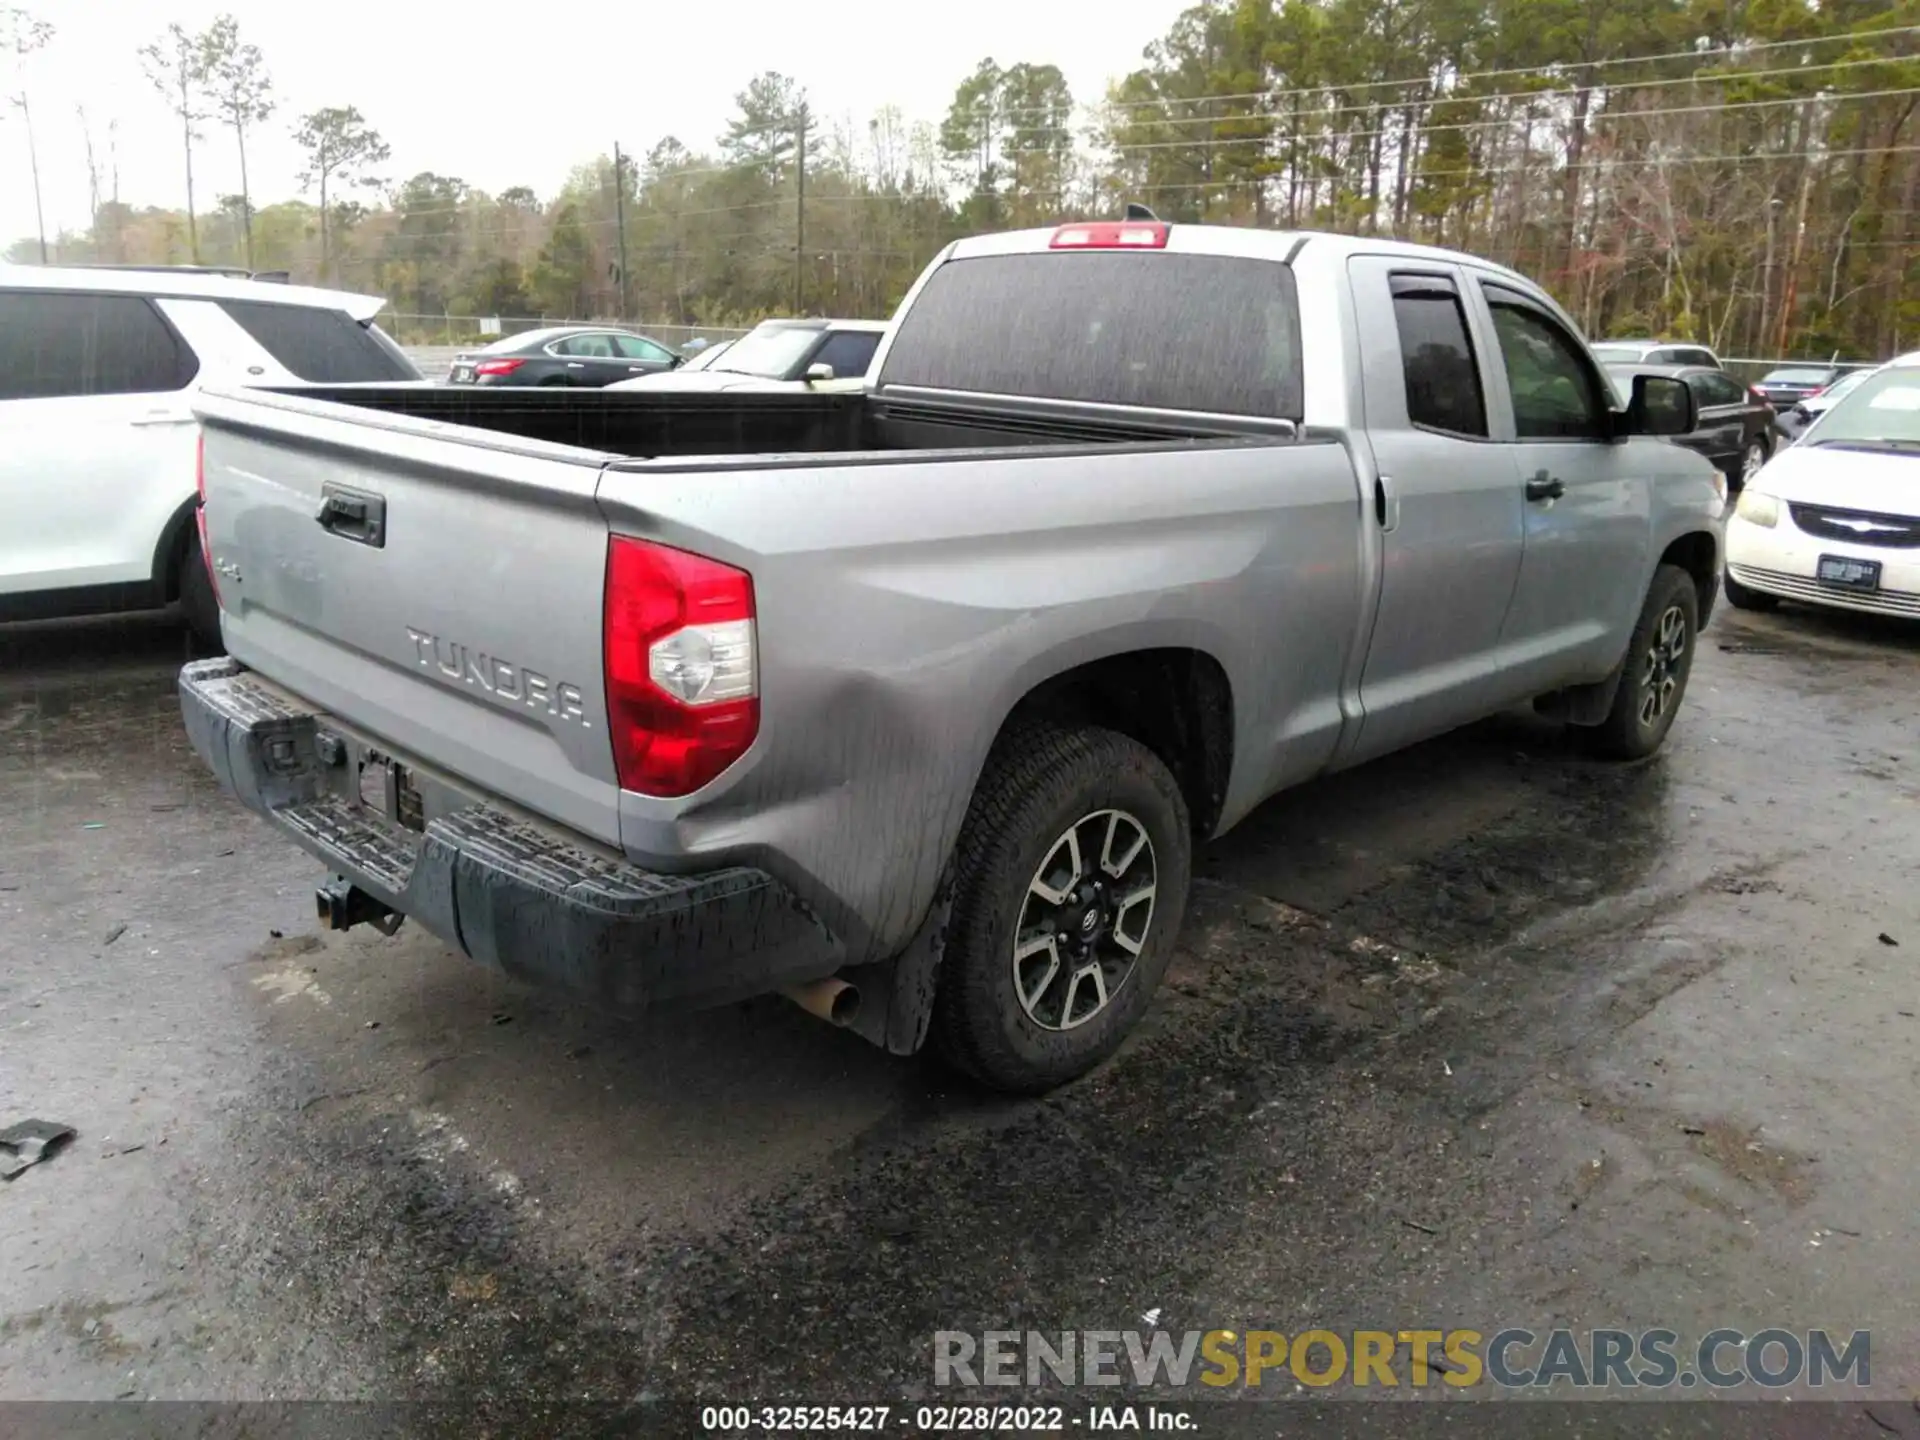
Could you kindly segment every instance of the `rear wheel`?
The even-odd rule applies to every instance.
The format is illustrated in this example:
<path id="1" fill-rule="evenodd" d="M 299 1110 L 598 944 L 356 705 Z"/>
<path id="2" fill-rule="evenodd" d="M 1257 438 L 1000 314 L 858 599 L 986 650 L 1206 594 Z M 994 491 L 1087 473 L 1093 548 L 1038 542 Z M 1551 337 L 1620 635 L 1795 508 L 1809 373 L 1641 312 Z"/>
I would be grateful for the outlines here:
<path id="1" fill-rule="evenodd" d="M 1637 760 L 1653 754 L 1664 742 L 1683 699 L 1692 664 L 1698 628 L 1699 602 L 1692 575 L 1680 567 L 1664 564 L 1657 569 L 1627 649 L 1619 684 L 1608 717 L 1587 735 L 1594 751 L 1610 759 Z"/>
<path id="2" fill-rule="evenodd" d="M 1771 611 L 1777 608 L 1780 600 L 1773 595 L 1754 590 L 1741 584 L 1728 572 L 1722 576 L 1723 591 L 1729 603 L 1735 608 L 1748 611 L 1761 612 Z"/>
<path id="3" fill-rule="evenodd" d="M 224 650 L 217 597 L 202 554 L 197 533 L 191 529 L 176 565 L 175 587 L 184 620 L 201 645 L 217 653 Z"/>
<path id="4" fill-rule="evenodd" d="M 932 1033 L 936 1048 L 950 1063 L 990 1087 L 1014 1093 L 1040 1093 L 1086 1073 L 1115 1050 L 1146 1009 L 1167 968 L 1185 907 L 1191 868 L 1190 818 L 1177 782 L 1157 755 L 1115 731 L 1035 723 L 1011 732 L 996 746 L 965 822 L 957 851 L 953 917 L 943 958 Z"/>

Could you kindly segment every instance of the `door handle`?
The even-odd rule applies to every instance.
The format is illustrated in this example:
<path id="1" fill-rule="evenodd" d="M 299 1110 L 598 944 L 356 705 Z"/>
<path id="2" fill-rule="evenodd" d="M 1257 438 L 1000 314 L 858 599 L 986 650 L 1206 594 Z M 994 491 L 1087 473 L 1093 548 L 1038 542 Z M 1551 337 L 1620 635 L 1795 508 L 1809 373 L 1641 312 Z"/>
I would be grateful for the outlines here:
<path id="1" fill-rule="evenodd" d="M 343 538 L 375 548 L 384 548 L 384 500 L 381 496 L 328 482 L 323 485 L 322 498 L 315 517 L 322 528 Z"/>
<path id="2" fill-rule="evenodd" d="M 1565 483 L 1558 478 L 1550 476 L 1546 470 L 1542 470 L 1526 482 L 1525 490 L 1526 498 L 1529 502 L 1556 500 L 1565 494 Z"/>
<path id="3" fill-rule="evenodd" d="M 1380 473 L 1375 480 L 1375 508 L 1377 522 L 1383 532 L 1391 532 L 1397 528 L 1400 515 L 1399 495 L 1391 477 Z"/>
<path id="4" fill-rule="evenodd" d="M 575 368 L 573 369 L 585 368 L 583 362 L 567 362 L 566 368 Z"/>
<path id="5" fill-rule="evenodd" d="M 134 426 L 152 426 L 189 424 L 194 422 L 195 416 L 189 411 L 182 411 L 158 409 L 144 413 L 128 422 Z"/>

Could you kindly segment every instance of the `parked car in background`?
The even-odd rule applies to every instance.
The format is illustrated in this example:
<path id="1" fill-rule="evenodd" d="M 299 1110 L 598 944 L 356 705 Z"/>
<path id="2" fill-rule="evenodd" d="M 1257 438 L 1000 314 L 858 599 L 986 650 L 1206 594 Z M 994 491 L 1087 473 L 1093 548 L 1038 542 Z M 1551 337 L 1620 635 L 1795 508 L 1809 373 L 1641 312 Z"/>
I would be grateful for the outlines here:
<path id="1" fill-rule="evenodd" d="M 723 353 L 691 376 L 684 367 L 670 375 L 642 377 L 619 385 L 620 390 L 664 388 L 719 391 L 770 391 L 819 389 L 858 390 L 887 330 L 887 322 L 825 319 L 767 320 L 746 335 L 732 342 Z"/>
<path id="2" fill-rule="evenodd" d="M 1603 365 L 1630 364 L 1697 366 L 1719 369 L 1724 368 L 1714 351 L 1707 346 L 1686 342 L 1633 339 L 1616 339 L 1596 343 L 1592 346 L 1593 352 Z"/>
<path id="3" fill-rule="evenodd" d="M 1871 367 L 1845 372 L 1823 388 L 1806 395 L 1778 414 L 1778 426 L 1790 442 L 1798 439 L 1815 420 L 1874 371 Z"/>
<path id="4" fill-rule="evenodd" d="M 712 367 L 734 344 L 732 338 L 716 342 L 701 349 L 676 369 L 676 374 L 697 373 Z"/>
<path id="5" fill-rule="evenodd" d="M 1920 617 L 1920 354 L 1906 355 L 1867 374 L 1746 486 L 1728 526 L 1725 592 L 1730 603 L 1745 610 L 1769 609 L 1786 599 L 1857 611 Z"/>
<path id="6" fill-rule="evenodd" d="M 1798 365 L 1777 368 L 1768 372 L 1753 388 L 1777 410 L 1788 409 L 1797 403 L 1814 395 L 1837 380 L 1844 372 L 1837 366 Z"/>
<path id="7" fill-rule="evenodd" d="M 912 285 L 859 390 L 708 393 L 639 385 L 557 394 L 420 386 L 207 396 L 206 502 L 230 657 L 186 667 L 178 683 L 187 735 L 224 787 L 327 866 L 315 908 L 333 929 L 409 917 L 467 954 L 616 1014 L 777 992 L 901 1055 L 932 1039 L 958 1067 L 1003 1090 L 1044 1091 L 1110 1055 L 1147 1009 L 1177 945 L 1196 849 L 1277 791 L 1525 702 L 1587 729 L 1599 754 L 1643 759 L 1668 737 L 1717 588 L 1725 482 L 1702 457 L 1651 437 L 1691 431 L 1692 392 L 1664 376 L 1638 376 L 1622 407 L 1563 309 L 1523 275 L 1470 256 L 1379 239 L 1131 221 L 1077 224 L 957 240 Z M 723 366 L 777 347 L 804 364 L 832 327 L 785 322 L 739 340 Z"/>
<path id="8" fill-rule="evenodd" d="M 599 387 L 643 375 L 671 371 L 683 363 L 681 357 L 662 343 L 631 331 L 605 327 L 553 327 L 505 337 L 480 349 L 457 354 L 449 366 L 448 383 L 513 386 L 564 386 Z"/>
<path id="9" fill-rule="evenodd" d="M 1769 460 L 1780 443 L 1772 407 L 1747 387 L 1722 370 L 1707 367 L 1609 363 L 1606 369 L 1624 405 L 1630 396 L 1635 375 L 1657 375 L 1679 380 L 1693 392 L 1696 405 L 1696 425 L 1690 433 L 1674 437 L 1677 442 L 1706 456 L 1725 473 L 1730 487 L 1737 490 Z"/>
<path id="10" fill-rule="evenodd" d="M 218 615 L 195 524 L 197 425 L 190 403 L 199 387 L 421 381 L 418 369 L 373 322 L 385 299 L 195 270 L 0 266 L 0 508 L 0 621 L 157 608 L 176 603 L 204 642 L 219 640 Z"/>

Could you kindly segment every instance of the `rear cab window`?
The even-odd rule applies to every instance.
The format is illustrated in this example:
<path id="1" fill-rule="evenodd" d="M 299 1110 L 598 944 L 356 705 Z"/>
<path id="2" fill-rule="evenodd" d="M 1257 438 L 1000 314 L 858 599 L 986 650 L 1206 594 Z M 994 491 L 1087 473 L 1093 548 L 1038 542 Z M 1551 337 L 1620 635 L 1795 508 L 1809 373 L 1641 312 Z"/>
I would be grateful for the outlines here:
<path id="1" fill-rule="evenodd" d="M 1172 252 L 1054 251 L 1044 253 L 981 256 L 952 260 L 935 271 L 901 318 L 878 385 L 1299 421 L 1302 417 L 1303 373 L 1295 282 L 1290 266 L 1274 261 Z"/>
<path id="2" fill-rule="evenodd" d="M 185 389 L 198 374 L 199 360 L 146 298 L 134 295 L 0 290 L 0 400 L 164 393 Z"/>
<path id="3" fill-rule="evenodd" d="M 413 367 L 344 311 L 279 303 L 222 299 L 214 302 L 279 364 L 303 382 L 325 384 L 343 384 L 420 379 Z"/>

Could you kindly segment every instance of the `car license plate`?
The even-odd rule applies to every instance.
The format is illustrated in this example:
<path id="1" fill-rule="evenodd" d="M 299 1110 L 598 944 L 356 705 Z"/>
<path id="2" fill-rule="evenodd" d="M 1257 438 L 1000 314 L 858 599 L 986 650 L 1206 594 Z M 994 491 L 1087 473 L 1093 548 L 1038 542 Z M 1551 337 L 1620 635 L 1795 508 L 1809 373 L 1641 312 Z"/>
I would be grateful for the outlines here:
<path id="1" fill-rule="evenodd" d="M 472 379 L 473 372 L 470 366 L 456 366 L 452 375 L 455 381 L 464 382 Z"/>
<path id="2" fill-rule="evenodd" d="M 1852 590 L 1875 591 L 1880 587 L 1881 562 L 1826 555 L 1822 555 L 1818 560 L 1816 577 L 1820 584 Z"/>

